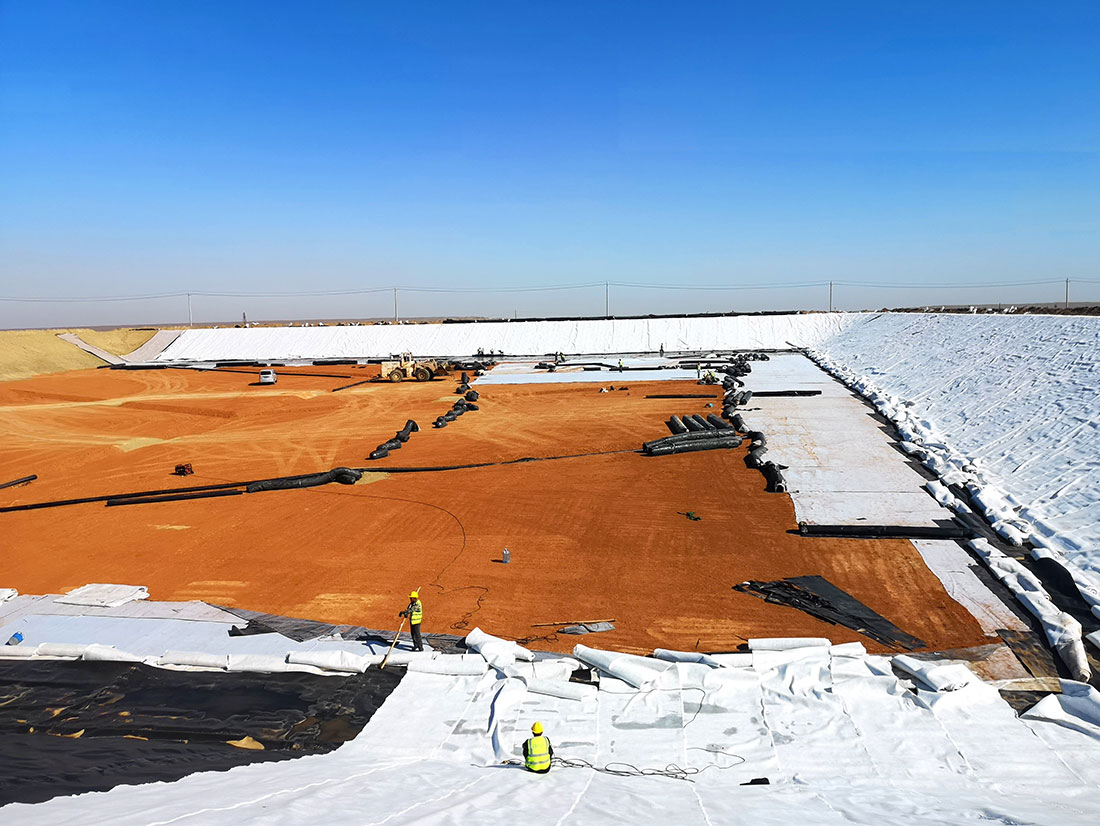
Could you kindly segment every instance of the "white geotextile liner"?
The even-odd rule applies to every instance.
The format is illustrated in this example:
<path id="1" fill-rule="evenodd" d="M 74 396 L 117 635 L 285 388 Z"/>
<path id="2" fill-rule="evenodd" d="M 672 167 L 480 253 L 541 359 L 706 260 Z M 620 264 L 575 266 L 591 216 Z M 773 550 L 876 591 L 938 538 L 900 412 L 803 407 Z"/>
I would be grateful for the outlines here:
<path id="1" fill-rule="evenodd" d="M 66 604 L 108 608 L 117 607 L 136 600 L 145 600 L 149 597 L 146 586 L 140 586 L 92 583 L 76 589 L 56 598 L 55 602 Z"/>
<path id="2" fill-rule="evenodd" d="M 461 655 L 441 655 L 434 659 L 426 660 L 414 660 L 408 663 L 407 668 L 409 672 L 417 672 L 447 675 L 457 675 L 473 676 L 484 674 L 488 668 L 488 664 L 484 659 L 472 660 L 463 659 Z"/>
<path id="3" fill-rule="evenodd" d="M 0 588 L 0 602 L 4 602 L 17 596 L 19 592 L 15 589 L 9 588 Z"/>
<path id="4" fill-rule="evenodd" d="M 368 666 L 378 664 L 382 661 L 382 657 L 374 655 L 356 653 L 343 650 L 327 650 L 321 649 L 309 651 L 295 651 L 288 654 L 286 660 L 288 664 L 306 665 L 321 669 L 353 673 L 362 673 Z"/>
<path id="5" fill-rule="evenodd" d="M 996 530 L 1009 542 L 1029 541 L 1074 564 L 1068 570 L 1100 617 L 1100 464 L 1094 460 L 1100 452 L 1100 397 L 1095 390 L 1100 348 L 1100 319 L 1092 317 L 923 314 L 883 314 L 859 316 L 848 328 L 818 346 L 817 356 L 832 372 L 863 395 L 897 425 L 912 452 L 945 481 L 966 486 Z"/>
<path id="6" fill-rule="evenodd" d="M 647 685 L 656 679 L 660 672 L 665 671 L 672 667 L 670 663 L 623 653 L 600 650 L 578 644 L 574 648 L 573 654 L 579 660 L 635 688 Z"/>
<path id="7" fill-rule="evenodd" d="M 228 665 L 228 654 L 215 654 L 204 652 L 178 651 L 166 651 L 157 661 L 157 665 L 168 666 L 182 666 L 208 668 L 226 669 Z"/>
<path id="8" fill-rule="evenodd" d="M 41 656 L 71 658 L 78 659 L 82 657 L 89 646 L 66 643 L 55 643 L 48 642 L 37 645 L 37 654 Z"/>
<path id="9" fill-rule="evenodd" d="M 976 677 L 964 664 L 958 664 L 938 665 L 927 661 L 919 660 L 907 655 L 896 655 L 892 661 L 894 666 L 915 677 L 926 687 L 936 691 L 951 691 L 959 689 L 975 681 Z"/>
<path id="10" fill-rule="evenodd" d="M 86 647 L 81 658 L 86 661 L 142 662 L 144 658 L 136 654 L 119 649 L 114 646 L 91 644 Z"/>
<path id="11" fill-rule="evenodd" d="M 1088 684 L 1065 680 L 1061 680 L 1061 694 L 1049 694 L 1021 715 L 1025 718 L 1050 721 L 1072 728 L 1100 742 L 1100 692 Z"/>
<path id="12" fill-rule="evenodd" d="M 204 361 L 383 357 L 406 351 L 422 356 L 474 356 L 479 348 L 515 355 L 543 355 L 560 351 L 570 354 L 658 352 L 662 345 L 666 351 L 730 349 L 787 349 L 815 344 L 851 323 L 853 316 L 840 313 L 692 318 L 604 319 L 562 321 L 504 322 L 297 328 L 284 327 L 187 330 L 156 357 L 156 361 Z"/>
<path id="13" fill-rule="evenodd" d="M 825 638 L 818 638 L 801 637 L 797 638 L 761 638 L 749 639 L 747 644 L 750 651 L 779 651 L 811 647 L 828 647 L 832 645 L 831 641 Z"/>
<path id="14" fill-rule="evenodd" d="M 119 787 L 109 792 L 5 809 L 5 815 L 22 825 L 111 823 L 115 826 L 202 822 L 203 826 L 288 826 L 305 822 L 344 826 L 389 823 L 446 824 L 515 824 L 517 817 L 534 822 L 601 826 L 638 821 L 699 826 L 743 822 L 763 825 L 998 822 L 1062 826 L 1094 826 L 1100 791 L 1088 768 L 1100 764 L 1100 743 L 1061 724 L 1019 719 L 994 690 L 980 684 L 954 692 L 913 694 L 891 676 L 886 659 L 816 649 L 767 653 L 767 668 L 717 668 L 697 663 L 665 663 L 651 686 L 639 691 L 610 676 L 585 703 L 534 694 L 494 671 L 475 678 L 409 672 L 355 740 L 328 754 L 191 775 L 174 783 Z M 503 757 L 519 763 L 520 747 L 534 721 L 542 722 L 559 756 L 600 766 L 662 770 L 670 765 L 701 770 L 689 784 L 658 776 L 619 777 L 557 765 L 544 777 L 499 764 Z M 1050 742 L 1073 746 L 1072 761 L 1051 749 Z M 769 777 L 770 786 L 740 786 L 753 777 Z"/>
<path id="15" fill-rule="evenodd" d="M 971 540 L 969 545 L 986 563 L 994 574 L 1040 622 L 1050 644 L 1069 668 L 1075 679 L 1088 682 L 1091 674 L 1082 638 L 1083 629 L 1075 618 L 1057 608 L 1037 578 L 1020 563 L 997 550 L 984 539 Z"/>
<path id="16" fill-rule="evenodd" d="M 465 638 L 465 642 L 468 648 L 482 655 L 491 666 L 498 668 L 514 664 L 516 660 L 531 661 L 535 658 L 531 652 L 514 642 L 490 635 L 475 627 Z"/>

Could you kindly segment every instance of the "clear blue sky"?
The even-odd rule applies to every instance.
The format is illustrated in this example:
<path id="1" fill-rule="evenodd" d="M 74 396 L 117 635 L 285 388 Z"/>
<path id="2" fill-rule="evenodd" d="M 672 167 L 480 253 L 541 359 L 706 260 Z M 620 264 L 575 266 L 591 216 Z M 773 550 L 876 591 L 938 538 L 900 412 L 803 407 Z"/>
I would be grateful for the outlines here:
<path id="1" fill-rule="evenodd" d="M 844 280 L 906 284 L 1100 278 L 1100 4 L 1090 3 L 665 3 L 65 2 L 0 0 L 0 296 L 126 295 L 190 290 L 285 291 L 401 285 L 495 287 L 605 281 L 722 285 Z M 556 293 L 402 296 L 402 314 L 603 312 L 603 289 Z M 824 306 L 824 289 L 685 294 L 612 287 L 613 312 Z M 124 306 L 0 304 L 0 326 L 181 320 L 186 305 L 175 299 Z M 377 315 L 392 311 L 392 294 L 334 299 L 195 299 L 200 316 Z M 836 290 L 840 307 L 977 299 L 985 293 L 843 289 Z M 986 292 L 992 300 L 1058 299 L 1056 285 Z M 1100 285 L 1080 285 L 1078 296 L 1100 299 Z"/>

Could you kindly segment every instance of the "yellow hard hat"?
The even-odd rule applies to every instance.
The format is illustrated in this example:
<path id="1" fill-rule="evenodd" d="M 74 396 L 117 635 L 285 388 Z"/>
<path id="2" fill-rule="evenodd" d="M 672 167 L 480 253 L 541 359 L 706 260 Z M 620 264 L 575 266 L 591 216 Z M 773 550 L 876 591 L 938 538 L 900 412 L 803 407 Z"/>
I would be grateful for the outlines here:
<path id="1" fill-rule="evenodd" d="M 410 592 L 410 598 L 418 598 L 418 591 L 414 591 L 416 590 Z"/>
<path id="2" fill-rule="evenodd" d="M 535 722 L 532 726 L 531 730 L 533 734 L 537 735 L 541 735 L 543 732 L 543 728 L 540 722 Z"/>

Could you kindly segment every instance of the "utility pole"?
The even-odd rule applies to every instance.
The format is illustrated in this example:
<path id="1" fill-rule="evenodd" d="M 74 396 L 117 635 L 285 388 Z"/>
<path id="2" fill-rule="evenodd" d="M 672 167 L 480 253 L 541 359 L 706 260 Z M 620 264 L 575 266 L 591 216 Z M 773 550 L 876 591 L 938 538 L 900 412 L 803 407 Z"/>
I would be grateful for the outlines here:
<path id="1" fill-rule="evenodd" d="M 191 293 L 187 293 L 188 322 L 188 326 L 193 327 L 192 305 L 191 300 Z"/>
<path id="2" fill-rule="evenodd" d="M 394 304 L 394 324 L 399 324 L 398 301 L 398 288 L 393 286 Z"/>
<path id="3" fill-rule="evenodd" d="M 610 318 L 609 307 L 609 282 L 605 281 L 605 318 Z"/>
<path id="4" fill-rule="evenodd" d="M 1065 281 L 1065 309 L 1069 310 L 1068 309 L 1069 305 L 1069 289 L 1070 279 L 1067 278 Z"/>
<path id="5" fill-rule="evenodd" d="M 831 280 L 829 283 L 829 312 L 833 312 L 833 283 Z"/>

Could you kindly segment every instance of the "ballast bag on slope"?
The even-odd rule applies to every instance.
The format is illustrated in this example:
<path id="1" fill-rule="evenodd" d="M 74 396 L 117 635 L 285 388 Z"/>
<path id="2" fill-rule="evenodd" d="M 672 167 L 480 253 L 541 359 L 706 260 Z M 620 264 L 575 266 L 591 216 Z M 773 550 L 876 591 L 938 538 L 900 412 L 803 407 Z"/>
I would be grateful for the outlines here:
<path id="1" fill-rule="evenodd" d="M 1082 627 L 1076 619 L 1057 608 L 1037 578 L 1021 564 L 1003 554 L 983 539 L 971 540 L 969 546 L 983 559 L 994 574 L 1041 623 L 1048 641 L 1076 679 L 1086 683 L 1090 678 L 1091 673 L 1082 639 Z"/>
<path id="2" fill-rule="evenodd" d="M 288 664 L 312 666 L 320 669 L 350 673 L 362 673 L 371 665 L 381 663 L 382 656 L 357 654 L 349 651 L 339 650 L 313 650 L 311 651 L 293 651 L 288 654 L 287 659 Z"/>

